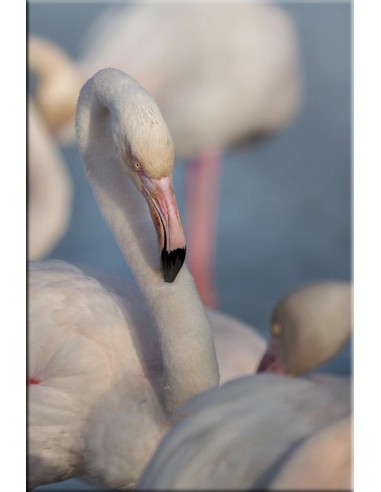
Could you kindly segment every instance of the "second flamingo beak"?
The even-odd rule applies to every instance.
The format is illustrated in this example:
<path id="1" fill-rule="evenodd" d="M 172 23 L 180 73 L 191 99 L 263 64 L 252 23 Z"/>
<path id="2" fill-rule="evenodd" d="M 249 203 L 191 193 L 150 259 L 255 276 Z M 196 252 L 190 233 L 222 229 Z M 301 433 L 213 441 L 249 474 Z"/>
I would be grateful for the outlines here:
<path id="1" fill-rule="evenodd" d="M 258 373 L 263 372 L 268 372 L 280 374 L 285 374 L 286 372 L 282 364 L 279 352 L 279 339 L 275 337 L 271 337 L 268 347 L 264 355 L 261 360 L 257 370 Z"/>
<path id="2" fill-rule="evenodd" d="M 185 238 L 179 214 L 171 176 L 158 179 L 150 178 L 141 173 L 140 177 L 142 185 L 142 191 L 148 203 L 151 215 L 156 231 L 160 250 L 163 275 L 166 282 L 173 282 L 183 265 L 185 258 L 186 251 Z"/>

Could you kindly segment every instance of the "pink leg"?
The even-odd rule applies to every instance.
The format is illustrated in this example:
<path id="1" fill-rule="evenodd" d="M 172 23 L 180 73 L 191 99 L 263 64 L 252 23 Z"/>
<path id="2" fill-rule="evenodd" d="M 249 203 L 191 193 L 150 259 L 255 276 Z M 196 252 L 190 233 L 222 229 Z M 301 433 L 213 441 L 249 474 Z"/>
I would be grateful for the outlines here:
<path id="1" fill-rule="evenodd" d="M 217 307 L 217 296 L 215 291 L 213 274 L 214 270 L 214 261 L 215 247 L 219 180 L 221 169 L 221 155 L 217 152 L 204 153 L 195 160 L 187 165 L 187 201 L 186 205 L 187 243 L 187 262 L 193 276 L 201 298 L 204 304 L 210 307 Z"/>

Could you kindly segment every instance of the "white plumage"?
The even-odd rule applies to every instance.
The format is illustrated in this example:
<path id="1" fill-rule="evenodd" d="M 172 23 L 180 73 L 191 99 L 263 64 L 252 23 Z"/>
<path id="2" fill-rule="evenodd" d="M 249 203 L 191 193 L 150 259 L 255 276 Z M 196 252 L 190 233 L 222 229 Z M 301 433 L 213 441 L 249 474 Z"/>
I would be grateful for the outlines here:
<path id="1" fill-rule="evenodd" d="M 312 462 L 306 471 L 302 468 L 292 469 L 300 458 L 300 445 L 317 438 L 331 426 L 331 430 L 349 414 L 350 399 L 340 400 L 323 386 L 312 381 L 272 375 L 257 375 L 240 378 L 227 383 L 218 389 L 209 391 L 194 398 L 173 416 L 173 421 L 177 417 L 186 418 L 174 426 L 163 439 L 136 487 L 143 490 L 243 490 L 265 490 L 279 477 L 280 484 L 286 484 L 293 479 L 293 488 L 311 489 L 324 488 L 334 479 L 339 489 L 346 489 L 350 483 L 351 450 L 347 440 L 344 449 L 321 445 L 320 453 L 330 454 L 331 460 L 340 466 L 334 469 L 328 463 L 328 474 L 324 475 L 327 469 L 322 463 L 319 453 L 315 457 L 319 463 Z M 346 473 L 342 473 L 342 463 L 348 465 Z M 290 476 L 285 475 L 285 464 L 290 471 Z M 316 478 L 316 468 L 323 473 Z"/>
<path id="2" fill-rule="evenodd" d="M 352 418 L 348 416 L 337 420 L 302 441 L 290 455 L 269 487 L 270 490 L 307 490 L 311 488 L 322 490 L 350 490 L 352 486 Z"/>
<path id="3" fill-rule="evenodd" d="M 136 448 L 133 435 L 129 439 L 128 434 L 140 428 L 143 436 L 140 440 L 146 457 L 153 450 L 162 432 L 166 430 L 165 417 L 159 404 L 152 410 L 150 406 L 154 393 L 147 382 L 147 376 L 157 384 L 162 372 L 160 354 L 155 346 L 155 327 L 141 300 L 132 287 L 124 286 L 123 300 L 116 292 L 75 267 L 63 262 L 48 262 L 31 265 L 29 276 L 30 305 L 29 310 L 29 376 L 40 380 L 41 384 L 29 386 L 29 477 L 32 486 L 83 474 L 101 474 L 106 472 L 103 466 L 98 466 L 104 458 L 103 453 L 109 451 L 107 443 L 98 441 L 126 442 L 125 476 L 129 477 L 129 456 L 136 456 L 127 452 L 129 446 Z M 141 411 L 139 427 L 131 427 L 128 421 L 139 410 L 132 406 L 137 396 L 144 400 L 146 391 L 149 395 Z M 117 410 L 125 416 L 124 426 L 119 427 L 118 413 L 113 404 L 116 398 L 124 399 L 124 405 Z M 155 422 L 155 412 L 162 415 L 162 427 Z M 110 433 L 110 426 L 114 421 L 115 433 Z M 98 438 L 93 452 L 93 440 Z M 118 449 L 111 455 L 118 457 Z M 138 348 L 143 345 L 144 353 Z M 146 424 L 142 423 L 146 414 Z"/>
<path id="4" fill-rule="evenodd" d="M 152 400 L 152 389 L 147 383 L 147 377 L 158 383 L 163 370 L 154 321 L 145 306 L 144 301 L 134 285 L 114 280 L 93 271 L 89 273 L 63 261 L 31 262 L 29 269 L 29 377 L 41 380 L 43 384 L 29 386 L 29 444 L 31 485 L 37 485 L 42 467 L 46 483 L 84 474 L 103 485 L 116 487 L 125 486 L 124 478 L 137 472 L 148 459 L 168 426 L 165 414 L 156 400 Z M 217 311 L 208 311 L 212 329 L 222 382 L 253 372 L 264 351 L 264 340 L 249 327 Z M 139 423 L 134 429 L 130 428 L 131 413 L 137 412 L 134 390 L 138 393 L 140 399 L 144 399 L 145 387 L 148 395 L 145 401 L 153 407 L 140 410 Z M 129 457 L 128 446 L 134 446 L 133 462 Z M 51 475 L 45 474 L 51 463 Z"/>

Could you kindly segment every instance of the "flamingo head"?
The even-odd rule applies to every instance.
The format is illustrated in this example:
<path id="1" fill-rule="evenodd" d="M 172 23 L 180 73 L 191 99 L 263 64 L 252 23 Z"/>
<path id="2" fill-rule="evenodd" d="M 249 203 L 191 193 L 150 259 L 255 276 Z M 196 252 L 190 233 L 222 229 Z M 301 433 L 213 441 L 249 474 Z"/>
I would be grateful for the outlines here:
<path id="1" fill-rule="evenodd" d="M 125 114 L 117 116 L 114 121 L 124 120 L 123 125 L 116 125 L 113 130 L 114 134 L 114 140 L 119 147 L 118 151 L 130 176 L 138 189 L 146 199 L 156 232 L 161 260 L 163 276 L 166 282 L 173 282 L 183 265 L 186 253 L 185 237 L 179 213 L 173 185 L 174 153 L 173 142 L 170 133 L 158 107 L 152 97 L 139 86 Z M 129 119 L 127 114 L 132 111 L 137 116 L 133 119 Z M 123 128 L 125 139 L 117 133 Z"/>
<path id="2" fill-rule="evenodd" d="M 275 322 L 271 326 L 271 335 L 269 343 L 266 351 L 262 358 L 256 372 L 269 372 L 281 374 L 286 374 L 286 372 L 282 358 L 282 343 L 281 339 L 283 328 L 280 323 Z"/>
<path id="3" fill-rule="evenodd" d="M 271 334 L 268 348 L 259 365 L 257 372 L 276 372 L 296 376 L 314 370 L 334 356 L 344 345 L 350 336 L 352 323 L 351 316 L 351 304 L 352 288 L 350 283 L 328 281 L 305 286 L 296 290 L 281 300 L 273 310 L 271 322 Z"/>

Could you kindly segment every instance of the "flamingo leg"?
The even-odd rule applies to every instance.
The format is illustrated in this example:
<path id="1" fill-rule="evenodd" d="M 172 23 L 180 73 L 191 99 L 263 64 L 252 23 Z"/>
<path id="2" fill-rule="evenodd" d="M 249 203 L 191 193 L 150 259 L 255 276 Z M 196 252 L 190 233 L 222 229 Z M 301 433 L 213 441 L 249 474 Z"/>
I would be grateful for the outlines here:
<path id="1" fill-rule="evenodd" d="M 187 262 L 194 279 L 201 298 L 204 304 L 210 307 L 216 307 L 218 303 L 214 280 L 214 261 L 216 237 L 217 215 L 219 187 L 219 181 L 221 170 L 221 156 L 220 152 L 213 151 L 202 154 L 187 166 L 186 222 L 187 226 Z"/>

